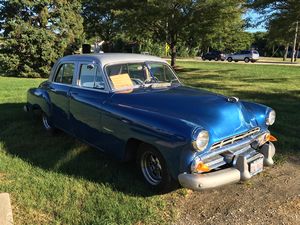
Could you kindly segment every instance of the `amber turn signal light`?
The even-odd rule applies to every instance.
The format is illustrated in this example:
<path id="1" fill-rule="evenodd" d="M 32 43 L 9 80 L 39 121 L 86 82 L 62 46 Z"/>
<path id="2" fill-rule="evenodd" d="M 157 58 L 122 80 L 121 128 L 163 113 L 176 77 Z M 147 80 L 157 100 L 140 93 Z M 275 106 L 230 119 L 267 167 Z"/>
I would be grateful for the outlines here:
<path id="1" fill-rule="evenodd" d="M 266 137 L 266 141 L 270 141 L 273 142 L 277 141 L 277 138 L 270 134 L 267 134 Z"/>
<path id="2" fill-rule="evenodd" d="M 207 165 L 202 162 L 199 162 L 199 163 L 196 168 L 197 171 L 200 172 L 206 172 L 210 171 L 210 169 Z"/>

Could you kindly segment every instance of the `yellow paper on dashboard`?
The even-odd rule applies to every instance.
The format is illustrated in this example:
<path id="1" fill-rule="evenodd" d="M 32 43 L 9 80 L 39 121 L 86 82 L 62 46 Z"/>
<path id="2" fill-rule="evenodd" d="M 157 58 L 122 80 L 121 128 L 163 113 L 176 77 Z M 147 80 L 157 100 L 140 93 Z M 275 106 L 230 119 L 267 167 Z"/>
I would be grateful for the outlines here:
<path id="1" fill-rule="evenodd" d="M 111 76 L 110 77 L 111 80 L 113 84 L 115 89 L 120 89 L 128 87 L 132 87 L 134 86 L 128 74 L 126 73 L 127 74 L 122 74 Z"/>

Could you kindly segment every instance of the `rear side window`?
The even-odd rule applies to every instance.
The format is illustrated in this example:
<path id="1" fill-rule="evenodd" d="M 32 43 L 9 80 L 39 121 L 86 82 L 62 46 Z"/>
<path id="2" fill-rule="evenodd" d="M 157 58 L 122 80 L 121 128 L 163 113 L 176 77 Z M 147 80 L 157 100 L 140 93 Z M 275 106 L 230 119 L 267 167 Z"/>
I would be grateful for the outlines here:
<path id="1" fill-rule="evenodd" d="M 73 63 L 65 63 L 60 66 L 59 69 L 56 74 L 55 79 L 54 81 L 58 83 L 68 84 L 72 84 L 73 77 L 74 73 L 75 67 Z"/>
<path id="2" fill-rule="evenodd" d="M 104 85 L 103 74 L 96 65 L 92 64 L 82 64 L 80 68 L 80 72 L 79 85 L 83 87 L 91 88 L 104 89 L 105 87 Z"/>
<path id="3" fill-rule="evenodd" d="M 249 51 L 244 51 L 243 55 L 244 54 L 251 54 L 251 52 Z"/>

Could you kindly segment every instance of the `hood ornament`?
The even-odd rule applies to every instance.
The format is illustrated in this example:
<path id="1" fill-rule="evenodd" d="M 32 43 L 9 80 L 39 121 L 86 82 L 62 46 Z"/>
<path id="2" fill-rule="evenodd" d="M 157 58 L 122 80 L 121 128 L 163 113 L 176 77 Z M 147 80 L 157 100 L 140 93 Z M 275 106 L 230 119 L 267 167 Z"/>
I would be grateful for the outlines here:
<path id="1" fill-rule="evenodd" d="M 239 101 L 239 99 L 240 98 L 236 97 L 232 96 L 234 97 L 230 97 L 226 100 L 229 102 L 230 102 L 234 103 Z"/>

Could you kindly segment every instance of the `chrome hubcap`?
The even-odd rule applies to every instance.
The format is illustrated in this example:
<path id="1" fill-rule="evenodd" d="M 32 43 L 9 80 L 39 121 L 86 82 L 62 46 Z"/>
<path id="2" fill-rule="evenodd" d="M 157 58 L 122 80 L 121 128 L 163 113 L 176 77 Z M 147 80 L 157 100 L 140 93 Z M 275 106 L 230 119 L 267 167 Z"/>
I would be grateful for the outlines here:
<path id="1" fill-rule="evenodd" d="M 159 159 L 153 153 L 149 152 L 145 152 L 142 156 L 141 161 L 141 166 L 142 172 L 146 180 L 152 185 L 157 185 L 161 182 L 162 178 L 162 168 Z"/>
<path id="2" fill-rule="evenodd" d="M 43 124 L 46 130 L 52 129 L 51 128 L 51 126 L 49 125 L 47 117 L 44 115 L 42 117 Z"/>

